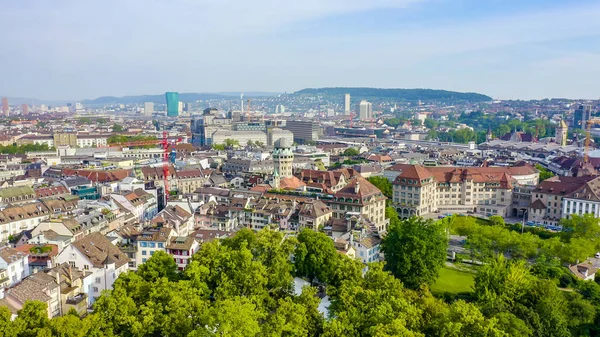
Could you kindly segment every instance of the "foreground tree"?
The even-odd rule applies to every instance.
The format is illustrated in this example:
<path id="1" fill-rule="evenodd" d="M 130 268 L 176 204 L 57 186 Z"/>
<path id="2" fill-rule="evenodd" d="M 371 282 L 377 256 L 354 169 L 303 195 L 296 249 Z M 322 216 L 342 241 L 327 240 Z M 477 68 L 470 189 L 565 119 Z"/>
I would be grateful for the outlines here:
<path id="1" fill-rule="evenodd" d="M 335 248 L 332 240 L 322 233 L 307 229 L 303 229 L 298 236 L 298 244 L 294 252 L 296 275 L 301 277 L 305 277 L 312 283 L 316 280 L 329 284 L 334 274 L 339 257 L 339 254 Z"/>
<path id="2" fill-rule="evenodd" d="M 447 256 L 448 239 L 443 224 L 421 218 L 413 217 L 403 221 L 391 221 L 388 232 L 382 243 L 382 248 L 386 261 L 386 269 L 403 282 L 406 287 L 416 289 L 422 284 L 430 284 L 437 279 L 439 270 L 443 265 Z"/>

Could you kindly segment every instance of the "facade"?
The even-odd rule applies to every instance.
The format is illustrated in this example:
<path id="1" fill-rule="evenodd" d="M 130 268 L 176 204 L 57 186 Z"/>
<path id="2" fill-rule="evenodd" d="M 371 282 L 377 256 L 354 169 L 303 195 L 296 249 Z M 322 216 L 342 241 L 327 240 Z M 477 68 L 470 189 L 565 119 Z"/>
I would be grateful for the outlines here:
<path id="1" fill-rule="evenodd" d="M 300 144 L 304 144 L 316 141 L 319 137 L 319 125 L 313 121 L 287 121 L 286 126 L 282 128 L 291 131 L 294 137 L 294 142 Z"/>
<path id="2" fill-rule="evenodd" d="M 67 263 L 73 268 L 91 273 L 92 275 L 90 283 L 85 285 L 83 291 L 88 296 L 88 304 L 91 305 L 100 296 L 102 291 L 111 289 L 113 284 L 120 274 L 128 270 L 128 264 L 129 260 L 128 256 L 110 242 L 103 234 L 96 232 L 74 242 L 65 249 L 57 256 L 56 260 L 58 264 Z"/>
<path id="3" fill-rule="evenodd" d="M 193 237 L 187 236 L 189 237 L 176 237 L 172 238 L 170 242 L 167 246 L 167 253 L 172 255 L 177 265 L 179 270 L 185 269 L 189 263 L 191 258 L 198 250 L 200 246 L 198 242 Z"/>
<path id="4" fill-rule="evenodd" d="M 8 115 L 9 117 L 9 106 L 8 99 L 7 97 L 3 97 L 2 100 L 2 115 L 7 117 Z"/>
<path id="5" fill-rule="evenodd" d="M 238 131 L 222 130 L 218 130 L 212 133 L 212 144 L 224 144 L 226 139 L 231 139 L 238 140 L 240 145 L 242 146 L 246 145 L 249 141 L 255 142 L 258 141 L 264 144 L 268 143 L 267 142 L 267 136 L 265 132 L 261 131 Z"/>
<path id="6" fill-rule="evenodd" d="M 354 176 L 346 186 L 335 193 L 333 199 L 326 201 L 334 212 L 333 217 L 337 219 L 345 219 L 348 214 L 363 215 L 376 226 L 375 230 L 380 233 L 386 232 L 389 219 L 385 219 L 385 202 L 386 198 L 381 191 L 367 180 L 360 176 Z"/>
<path id="7" fill-rule="evenodd" d="M 167 245 L 170 240 L 174 235 L 174 231 L 169 228 L 161 228 L 156 231 L 150 231 L 144 232 L 136 238 L 137 249 L 136 260 L 134 268 L 138 268 L 140 264 L 144 263 L 157 251 L 161 251 L 166 252 Z"/>
<path id="8" fill-rule="evenodd" d="M 165 95 L 166 102 L 167 108 L 167 117 L 177 117 L 179 114 L 179 93 L 175 92 L 166 92 Z"/>
<path id="9" fill-rule="evenodd" d="M 302 204 L 298 212 L 298 221 L 299 229 L 304 228 L 308 228 L 312 229 L 316 231 L 320 230 L 333 216 L 333 212 L 326 204 L 319 200 L 314 200 Z"/>
<path id="10" fill-rule="evenodd" d="M 344 95 L 344 115 L 350 115 L 350 109 L 351 97 L 349 93 L 348 93 Z"/>
<path id="11" fill-rule="evenodd" d="M 362 100 L 359 104 L 359 119 L 362 121 L 368 121 L 372 119 L 373 117 L 372 107 L 372 103 L 369 102 L 365 100 Z"/>
<path id="12" fill-rule="evenodd" d="M 152 116 L 154 112 L 154 103 L 150 102 L 145 102 L 144 105 L 144 115 L 147 116 Z"/>
<path id="13" fill-rule="evenodd" d="M 566 146 L 567 144 L 568 127 L 566 123 L 562 120 L 561 120 L 559 124 L 555 130 L 555 142 L 558 144 L 562 146 Z"/>
<path id="14" fill-rule="evenodd" d="M 8 281 L 8 286 L 13 285 L 19 282 L 26 277 L 29 276 L 29 272 L 30 270 L 29 265 L 28 254 L 20 252 L 10 247 L 6 246 L 4 247 L 0 247 L 0 270 L 5 270 Z"/>
<path id="15" fill-rule="evenodd" d="M 574 114 L 572 127 L 578 129 L 583 129 L 585 130 L 587 126 L 587 121 L 589 121 L 592 117 L 592 106 L 587 104 L 581 104 L 574 110 Z"/>
<path id="16" fill-rule="evenodd" d="M 489 215 L 508 216 L 512 211 L 512 188 L 520 182 L 512 176 L 511 172 L 518 174 L 522 182 L 537 182 L 537 171 L 533 168 L 528 166 L 508 168 L 496 167 L 483 168 L 477 167 L 462 168 L 456 167 L 425 167 L 418 165 L 396 165 L 396 169 L 402 171 L 393 182 L 393 203 L 401 218 L 420 216 L 434 212 L 472 212 Z"/>
<path id="17" fill-rule="evenodd" d="M 527 216 L 528 220 L 538 224 L 555 225 L 559 222 L 561 218 L 574 214 L 582 215 L 586 213 L 598 214 L 598 198 L 594 190 L 600 183 L 600 178 L 594 176 L 572 177 L 555 176 L 540 183 L 531 193 L 531 202 Z"/>
<path id="18" fill-rule="evenodd" d="M 58 132 L 53 134 L 53 145 L 54 147 L 65 146 L 75 147 L 78 145 L 77 140 L 77 134 L 73 133 L 58 133 Z"/>
<path id="19" fill-rule="evenodd" d="M 274 146 L 275 142 L 281 139 L 285 139 L 289 141 L 290 144 L 293 144 L 294 138 L 294 136 L 292 132 L 278 128 L 269 128 L 267 131 L 267 145 L 272 146 Z"/>
<path id="20" fill-rule="evenodd" d="M 288 139 L 283 139 L 276 142 L 274 150 L 272 155 L 273 159 L 274 169 L 277 174 L 282 178 L 287 178 L 293 176 L 292 167 L 293 160 L 294 158 L 294 154 L 291 149 L 291 144 Z"/>

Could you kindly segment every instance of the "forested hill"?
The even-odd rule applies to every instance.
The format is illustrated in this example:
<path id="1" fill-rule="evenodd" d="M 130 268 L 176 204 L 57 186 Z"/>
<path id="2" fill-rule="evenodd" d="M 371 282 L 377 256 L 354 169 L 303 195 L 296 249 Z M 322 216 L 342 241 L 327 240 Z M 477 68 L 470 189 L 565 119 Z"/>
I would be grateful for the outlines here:
<path id="1" fill-rule="evenodd" d="M 455 102 L 459 101 L 472 102 L 483 102 L 493 100 L 489 96 L 477 93 L 466 93 L 443 90 L 429 89 L 392 89 L 370 88 L 359 88 L 335 87 L 333 88 L 307 88 L 293 93 L 299 95 L 336 96 L 341 97 L 348 92 L 351 96 L 353 101 L 361 99 L 382 100 L 415 101 L 421 100 L 424 101 L 440 101 Z"/>

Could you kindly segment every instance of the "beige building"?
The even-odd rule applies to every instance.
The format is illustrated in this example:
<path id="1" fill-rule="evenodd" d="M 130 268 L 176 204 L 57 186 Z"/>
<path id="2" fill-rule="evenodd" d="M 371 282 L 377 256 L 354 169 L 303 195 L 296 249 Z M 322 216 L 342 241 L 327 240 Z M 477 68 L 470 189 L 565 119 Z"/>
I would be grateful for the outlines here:
<path id="1" fill-rule="evenodd" d="M 300 208 L 298 214 L 298 218 L 299 228 L 309 228 L 314 230 L 318 230 L 327 223 L 332 216 L 333 216 L 333 212 L 326 204 L 319 200 L 315 200 L 304 203 Z"/>
<path id="2" fill-rule="evenodd" d="M 595 192 L 600 184 L 600 178 L 596 176 L 568 177 L 562 176 L 555 176 L 540 183 L 531 193 L 531 202 L 528 210 L 527 219 L 539 224 L 554 225 L 558 223 L 561 218 L 574 214 L 582 215 L 586 213 L 599 214 L 600 208 L 599 199 Z"/>
<path id="3" fill-rule="evenodd" d="M 347 215 L 352 213 L 361 214 L 367 217 L 370 221 L 374 223 L 377 231 L 381 233 L 386 232 L 389 219 L 385 219 L 385 200 L 387 199 L 380 190 L 364 178 L 360 176 L 354 176 L 346 186 L 335 193 L 334 198 L 328 201 L 329 205 L 334 212 L 333 217 L 339 219 L 345 219 Z"/>
<path id="4" fill-rule="evenodd" d="M 512 211 L 512 187 L 520 182 L 532 182 L 537 183 L 537 170 L 530 166 L 525 166 L 508 168 L 494 167 L 471 167 L 467 168 L 451 167 L 426 167 L 415 165 L 396 165 L 401 172 L 394 181 L 393 190 L 393 203 L 400 217 L 420 216 L 434 212 L 472 212 L 489 215 L 509 216 Z"/>
<path id="5" fill-rule="evenodd" d="M 54 133 L 53 138 L 53 143 L 55 147 L 62 146 L 67 146 L 74 147 L 78 146 L 77 135 L 74 133 Z"/>

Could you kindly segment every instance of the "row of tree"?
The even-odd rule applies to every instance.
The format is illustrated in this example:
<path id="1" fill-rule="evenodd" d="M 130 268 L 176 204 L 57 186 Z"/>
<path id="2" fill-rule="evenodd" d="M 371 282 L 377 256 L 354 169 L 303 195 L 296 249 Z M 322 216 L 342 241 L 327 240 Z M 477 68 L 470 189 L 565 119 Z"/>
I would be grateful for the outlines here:
<path id="1" fill-rule="evenodd" d="M 443 220 L 454 233 L 468 237 L 466 245 L 471 251 L 472 257 L 480 260 L 484 260 L 498 254 L 502 254 L 518 258 L 529 259 L 535 259 L 541 256 L 556 258 L 566 264 L 573 264 L 579 261 L 583 261 L 600 250 L 600 219 L 595 218 L 590 214 L 583 216 L 574 215 L 569 219 L 560 220 L 564 229 L 561 233 L 551 234 L 541 231 L 535 233 L 545 234 L 543 238 L 528 231 L 521 234 L 516 228 L 510 228 L 502 222 L 495 225 L 486 225 L 472 217 L 449 217 Z M 519 228 L 523 225 L 519 224 Z"/>
<path id="2" fill-rule="evenodd" d="M 306 229 L 294 237 L 267 229 L 257 233 L 244 229 L 229 239 L 204 243 L 183 272 L 179 272 L 171 256 L 158 251 L 135 272 L 123 273 L 115 283 L 113 290 L 105 293 L 96 301 L 93 313 L 81 318 L 74 314 L 48 320 L 45 304 L 38 302 L 28 302 L 14 321 L 10 321 L 10 312 L 0 306 L 0 335 L 7 336 L 316 336 L 587 336 L 597 333 L 597 319 L 600 308 L 600 286 L 592 282 L 577 285 L 575 292 L 561 292 L 553 283 L 534 276 L 526 263 L 518 260 L 507 261 L 500 254 L 478 270 L 472 298 L 447 303 L 431 295 L 427 285 L 435 281 L 446 258 L 447 240 L 445 223 L 416 218 L 400 221 L 392 208 L 387 208 L 386 213 L 390 220 L 389 234 L 383 239 L 382 250 L 386 257 L 386 263 L 372 263 L 367 266 L 338 252 L 332 240 L 322 233 Z M 294 292 L 294 276 L 307 280 L 315 286 L 305 287 L 299 295 Z M 330 300 L 328 315 L 323 315 L 319 309 L 324 289 Z"/>
<path id="3" fill-rule="evenodd" d="M 0 154 L 24 154 L 28 152 L 43 151 L 54 150 L 54 148 L 50 148 L 45 144 L 27 144 L 19 145 L 14 144 L 5 146 L 0 145 Z"/>

